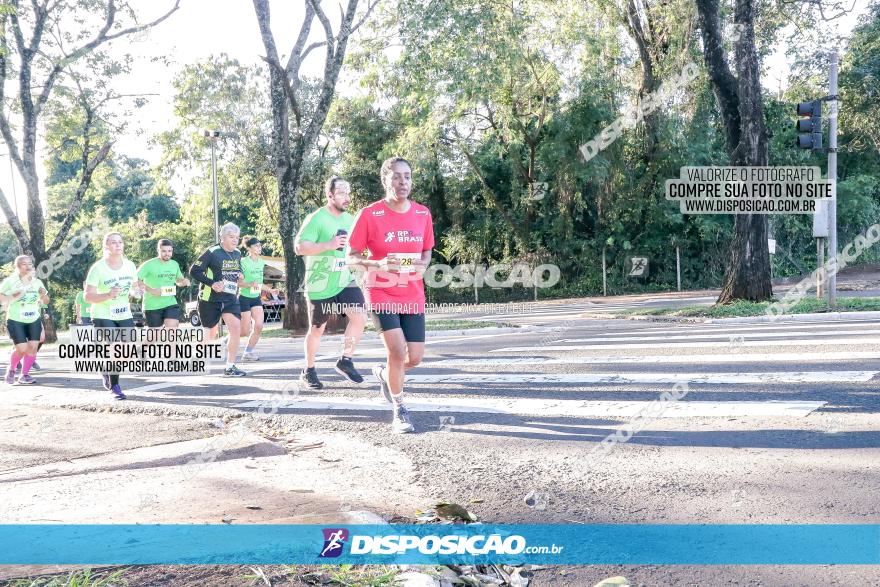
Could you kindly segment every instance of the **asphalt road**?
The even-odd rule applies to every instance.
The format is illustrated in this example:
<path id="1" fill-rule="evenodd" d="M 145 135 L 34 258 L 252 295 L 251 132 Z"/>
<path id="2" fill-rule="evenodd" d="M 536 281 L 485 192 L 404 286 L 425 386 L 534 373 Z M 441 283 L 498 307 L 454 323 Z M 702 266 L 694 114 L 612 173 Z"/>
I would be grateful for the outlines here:
<path id="1" fill-rule="evenodd" d="M 276 423 L 301 434 L 331 434 L 355 438 L 366 456 L 372 446 L 388 455 L 394 465 L 368 461 L 368 470 L 338 471 L 352 506 L 387 516 L 412 514 L 412 508 L 443 500 L 464 504 L 486 522 L 506 523 L 879 523 L 880 511 L 880 320 L 726 325 L 683 324 L 581 318 L 580 313 L 597 309 L 592 301 L 537 304 L 526 315 L 510 312 L 482 316 L 523 327 L 456 332 L 429 337 L 425 363 L 408 374 L 407 398 L 418 433 L 399 437 L 389 433 L 390 411 L 378 397 L 377 385 L 350 386 L 331 370 L 337 342 L 327 339 L 318 370 L 327 387 L 319 392 L 299 389 L 295 381 L 302 355 L 300 341 L 277 339 L 260 342 L 261 360 L 247 379 L 231 380 L 214 377 L 127 381 L 130 409 L 212 415 L 231 409 L 245 414 L 277 409 Z M 535 585 L 591 585 L 606 576 L 621 574 L 642 585 L 880 585 L 877 567 L 789 566 L 674 566 L 670 567 L 572 567 L 539 572 Z M 42 405 L 108 403 L 94 378 L 53 371 L 39 374 L 44 389 L 13 388 L 17 403 Z M 355 360 L 364 375 L 383 355 L 377 340 L 363 343 Z M 674 387 L 685 396 L 667 405 L 658 417 L 644 418 L 638 412 Z M 377 498 L 393 475 L 398 482 L 403 469 L 409 472 L 407 499 Z M 628 427 L 636 431 L 628 442 L 615 444 L 609 452 L 597 450 L 603 439 Z"/>

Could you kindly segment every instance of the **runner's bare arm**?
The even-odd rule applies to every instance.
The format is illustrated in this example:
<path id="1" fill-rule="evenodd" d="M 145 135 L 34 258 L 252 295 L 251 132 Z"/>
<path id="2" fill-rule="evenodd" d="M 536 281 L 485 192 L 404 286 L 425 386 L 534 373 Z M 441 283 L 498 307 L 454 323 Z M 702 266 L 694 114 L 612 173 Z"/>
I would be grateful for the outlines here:
<path id="1" fill-rule="evenodd" d="M 344 246 L 347 240 L 347 235 L 339 235 L 326 242 L 318 243 L 300 239 L 297 239 L 294 244 L 294 250 L 297 255 L 302 256 L 306 256 L 315 255 Z"/>
<path id="2" fill-rule="evenodd" d="M 141 288 L 148 293 L 152 295 L 157 296 L 161 295 L 161 289 L 157 288 L 153 288 L 149 286 L 142 280 L 137 280 L 136 283 L 137 287 Z"/>
<path id="3" fill-rule="evenodd" d="M 354 251 L 350 251 L 346 258 L 346 265 L 351 269 L 359 269 L 380 268 L 386 266 L 386 259 L 379 260 L 367 259 L 362 252 Z"/>
<path id="4" fill-rule="evenodd" d="M 16 300 L 24 293 L 20 290 L 11 293 L 7 295 L 8 294 L 0 294 L 0 303 L 6 304 Z"/>
<path id="5" fill-rule="evenodd" d="M 120 289 L 118 286 L 114 286 L 108 293 L 97 293 L 97 287 L 92 285 L 87 285 L 85 290 L 84 297 L 85 301 L 89 303 L 101 303 L 114 298 L 118 295 Z"/>

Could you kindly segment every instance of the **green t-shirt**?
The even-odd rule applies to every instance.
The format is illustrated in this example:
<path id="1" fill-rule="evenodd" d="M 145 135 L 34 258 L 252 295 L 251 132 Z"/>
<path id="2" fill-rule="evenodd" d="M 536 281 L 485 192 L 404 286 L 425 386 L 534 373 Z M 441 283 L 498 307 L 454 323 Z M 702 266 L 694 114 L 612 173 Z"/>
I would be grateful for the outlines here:
<path id="1" fill-rule="evenodd" d="M 91 318 L 91 304 L 84 301 L 84 291 L 79 291 L 76 296 L 75 300 L 75 304 L 80 307 L 80 318 Z"/>
<path id="2" fill-rule="evenodd" d="M 39 291 L 46 288 L 40 279 L 34 277 L 26 285 L 18 273 L 14 273 L 0 283 L 0 294 L 9 295 L 17 291 L 24 291 L 23 295 L 7 305 L 7 319 L 23 323 L 33 323 L 41 318 L 41 304 L 39 300 Z"/>
<path id="3" fill-rule="evenodd" d="M 322 300 L 335 296 L 351 283 L 353 277 L 344 263 L 346 252 L 333 249 L 319 254 L 304 257 L 306 272 L 305 281 L 306 295 L 309 300 Z M 306 217 L 296 239 L 317 243 L 327 242 L 334 237 L 339 229 L 344 229 L 350 234 L 354 217 L 346 212 L 337 217 L 330 213 L 326 207 L 322 207 Z"/>
<path id="4" fill-rule="evenodd" d="M 100 303 L 92 303 L 92 319 L 108 319 L 117 321 L 131 319 L 132 315 L 128 300 L 131 287 L 137 278 L 137 270 L 133 262 L 127 259 L 123 259 L 122 266 L 117 270 L 110 268 L 105 259 L 101 259 L 92 265 L 86 279 L 86 284 L 96 287 L 98 294 L 107 294 L 117 284 L 121 290 L 117 297 Z"/>
<path id="5" fill-rule="evenodd" d="M 143 307 L 144 311 L 163 309 L 177 304 L 176 292 L 177 293 L 176 281 L 184 277 L 178 263 L 174 260 L 163 261 L 157 257 L 144 262 L 137 271 L 138 278 L 151 288 L 163 290 L 161 295 L 153 295 L 148 292 L 144 293 L 144 302 Z"/>
<path id="6" fill-rule="evenodd" d="M 256 283 L 261 284 L 254 287 L 242 287 L 239 295 L 250 298 L 256 298 L 260 296 L 261 289 L 260 285 L 263 285 L 265 261 L 260 257 L 254 262 L 249 255 L 241 257 L 241 267 L 244 275 L 243 280 L 248 283 Z"/>

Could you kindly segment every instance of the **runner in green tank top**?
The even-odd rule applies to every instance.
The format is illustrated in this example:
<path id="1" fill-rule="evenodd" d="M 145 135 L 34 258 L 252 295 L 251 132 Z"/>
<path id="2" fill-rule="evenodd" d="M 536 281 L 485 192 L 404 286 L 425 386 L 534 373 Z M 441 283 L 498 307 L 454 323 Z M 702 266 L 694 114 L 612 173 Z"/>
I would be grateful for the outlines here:
<path id="1" fill-rule="evenodd" d="M 24 365 L 17 383 L 23 385 L 37 383 L 28 373 L 35 362 L 42 331 L 41 312 L 40 303 L 48 304 L 49 300 L 48 293 L 43 283 L 35 276 L 33 260 L 29 255 L 20 255 L 14 261 L 14 272 L 0 283 L 0 301 L 6 308 L 6 324 L 8 333 L 13 343 L 13 348 L 5 377 L 6 384 L 15 384 L 15 372 L 20 362 Z"/>
<path id="2" fill-rule="evenodd" d="M 134 328 L 134 323 L 129 302 L 129 296 L 139 296 L 142 292 L 142 285 L 137 279 L 137 270 L 133 262 L 125 258 L 123 238 L 120 233 L 112 232 L 105 235 L 103 241 L 104 257 L 92 265 L 86 277 L 85 294 L 85 301 L 92 304 L 92 315 L 93 325 L 97 328 Z M 102 373 L 103 386 L 112 393 L 114 399 L 121 400 L 127 399 L 120 386 L 119 374 Z"/>
<path id="3" fill-rule="evenodd" d="M 241 361 L 257 361 L 261 359 L 253 351 L 260 338 L 264 322 L 264 310 L 262 304 L 261 294 L 265 291 L 277 296 L 278 290 L 270 287 L 263 283 L 265 262 L 261 257 L 262 251 L 262 243 L 254 236 L 245 236 L 242 240 L 242 247 L 244 251 L 241 261 L 244 282 L 240 288 L 239 303 L 241 310 L 241 335 L 243 339 L 247 338 L 247 343 Z"/>

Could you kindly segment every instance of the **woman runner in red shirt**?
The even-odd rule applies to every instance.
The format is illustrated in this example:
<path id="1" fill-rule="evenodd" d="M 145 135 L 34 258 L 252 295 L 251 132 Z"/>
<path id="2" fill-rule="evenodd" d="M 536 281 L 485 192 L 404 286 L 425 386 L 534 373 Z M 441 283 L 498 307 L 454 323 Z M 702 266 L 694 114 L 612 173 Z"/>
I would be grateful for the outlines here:
<path id="1" fill-rule="evenodd" d="M 404 372 L 420 364 L 424 354 L 425 330 L 425 294 L 422 276 L 430 262 L 434 239 L 432 219 L 428 208 L 411 200 L 412 174 L 410 163 L 401 157 L 392 157 L 383 163 L 380 174 L 386 197 L 361 210 L 355 219 L 349 239 L 348 264 L 366 270 L 365 288 L 368 307 L 387 351 L 387 364 L 374 366 L 373 374 L 378 378 L 383 395 L 393 406 L 392 430 L 397 433 L 413 432 L 414 428 L 403 402 Z"/>

